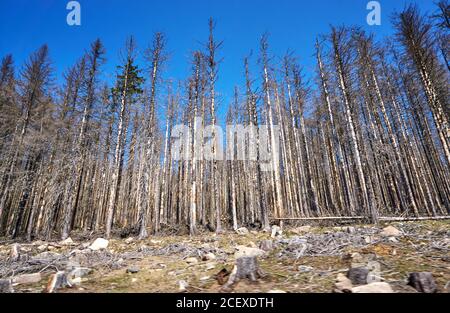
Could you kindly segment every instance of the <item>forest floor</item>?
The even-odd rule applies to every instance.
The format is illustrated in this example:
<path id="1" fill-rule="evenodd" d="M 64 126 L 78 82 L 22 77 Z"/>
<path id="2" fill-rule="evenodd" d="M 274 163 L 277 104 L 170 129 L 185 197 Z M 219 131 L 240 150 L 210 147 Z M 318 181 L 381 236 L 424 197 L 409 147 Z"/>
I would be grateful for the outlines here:
<path id="1" fill-rule="evenodd" d="M 134 238 L 109 240 L 107 248 L 95 251 L 88 248 L 96 238 L 84 239 L 80 236 L 73 235 L 72 239 L 64 242 L 48 242 L 16 243 L 0 239 L 0 279 L 11 281 L 14 292 L 43 292 L 51 276 L 58 271 L 67 271 L 76 268 L 88 268 L 68 287 L 63 285 L 56 292 L 86 292 L 90 293 L 107 292 L 153 292 L 179 292 L 206 293 L 223 291 L 221 284 L 228 279 L 223 274 L 233 270 L 236 254 L 257 255 L 258 263 L 266 275 L 256 282 L 243 280 L 233 286 L 228 292 L 288 292 L 292 293 L 333 292 L 337 275 L 359 264 L 375 273 L 379 280 L 389 283 L 394 292 L 417 292 L 406 283 L 411 272 L 431 272 L 436 282 L 438 292 L 450 292 L 450 221 L 428 221 L 424 222 L 404 222 L 384 224 L 378 226 L 362 225 L 320 227 L 322 226 L 285 227 L 282 234 L 272 237 L 270 233 L 257 231 L 229 232 L 219 235 L 205 233 L 194 237 L 184 236 L 159 236 L 140 241 Z M 398 233 L 384 235 L 383 227 L 394 226 Z"/>

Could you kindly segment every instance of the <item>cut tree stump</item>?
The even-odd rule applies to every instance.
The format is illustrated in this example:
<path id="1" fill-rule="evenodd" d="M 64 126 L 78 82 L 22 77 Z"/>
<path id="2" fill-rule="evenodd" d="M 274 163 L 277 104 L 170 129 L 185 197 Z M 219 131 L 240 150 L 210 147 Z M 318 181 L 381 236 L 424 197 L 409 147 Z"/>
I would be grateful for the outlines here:
<path id="1" fill-rule="evenodd" d="M 0 293 L 12 293 L 14 292 L 12 286 L 11 280 L 7 279 L 0 279 Z"/>
<path id="2" fill-rule="evenodd" d="M 370 271 L 366 268 L 362 267 L 355 267 L 357 268 L 352 268 L 348 270 L 347 277 L 349 278 L 353 285 L 363 285 L 367 284 L 367 279 L 369 272 Z"/>
<path id="3" fill-rule="evenodd" d="M 14 262 L 19 260 L 20 258 L 20 245 L 16 243 L 17 244 L 13 244 L 11 247 L 9 258 L 9 260 Z"/>
<path id="4" fill-rule="evenodd" d="M 248 279 L 253 282 L 256 282 L 257 280 L 266 276 L 264 272 L 259 267 L 258 262 L 256 257 L 241 257 L 236 260 L 235 265 L 226 284 L 222 288 L 227 289 L 231 287 L 235 284 L 244 279 Z"/>
<path id="5" fill-rule="evenodd" d="M 432 273 L 426 272 L 420 272 L 418 273 L 412 273 L 409 275 L 408 284 L 414 288 L 418 291 L 422 293 L 436 293 L 437 291 L 437 286 L 433 277 Z"/>
<path id="6" fill-rule="evenodd" d="M 71 285 L 68 280 L 67 274 L 63 271 L 59 271 L 51 276 L 48 282 L 47 286 L 45 290 L 45 293 L 54 293 L 57 289 L 64 288 L 68 286 L 70 287 Z"/>

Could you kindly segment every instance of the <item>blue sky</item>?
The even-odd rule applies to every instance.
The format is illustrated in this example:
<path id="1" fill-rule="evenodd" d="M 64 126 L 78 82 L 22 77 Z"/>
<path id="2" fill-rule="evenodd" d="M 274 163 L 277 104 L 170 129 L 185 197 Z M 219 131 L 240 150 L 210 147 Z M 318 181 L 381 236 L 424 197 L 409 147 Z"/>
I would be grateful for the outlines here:
<path id="1" fill-rule="evenodd" d="M 101 38 L 107 50 L 107 62 L 104 67 L 103 79 L 111 80 L 119 61 L 119 53 L 128 35 L 134 35 L 142 52 L 149 44 L 154 31 L 162 31 L 167 35 L 170 55 L 164 76 L 168 78 L 185 79 L 190 71 L 189 57 L 191 52 L 202 47 L 200 43 L 206 41 L 208 33 L 207 23 L 210 16 L 217 20 L 216 38 L 225 41 L 219 55 L 224 58 L 221 64 L 217 89 L 221 96 L 221 114 L 225 109 L 233 92 L 234 84 L 243 84 L 243 57 L 253 50 L 255 63 L 258 51 L 258 40 L 263 32 L 270 32 L 271 53 L 281 56 L 289 49 L 294 50 L 307 75 L 314 71 L 314 42 L 317 35 L 327 33 L 330 25 L 359 25 L 381 38 L 392 33 L 390 17 L 394 11 L 402 9 L 405 5 L 415 1 L 405 0 L 380 0 L 382 11 L 382 26 L 368 26 L 366 22 L 368 0 L 209 0 L 80 0 L 82 16 L 82 26 L 67 26 L 66 20 L 68 0 L 0 0 L 1 17 L 0 22 L 0 57 L 12 52 L 17 65 L 21 64 L 32 52 L 45 42 L 49 45 L 52 61 L 59 79 L 61 73 L 75 62 L 94 39 Z M 436 10 L 432 0 L 415 0 L 424 13 Z M 253 76 L 259 75 L 254 68 Z"/>

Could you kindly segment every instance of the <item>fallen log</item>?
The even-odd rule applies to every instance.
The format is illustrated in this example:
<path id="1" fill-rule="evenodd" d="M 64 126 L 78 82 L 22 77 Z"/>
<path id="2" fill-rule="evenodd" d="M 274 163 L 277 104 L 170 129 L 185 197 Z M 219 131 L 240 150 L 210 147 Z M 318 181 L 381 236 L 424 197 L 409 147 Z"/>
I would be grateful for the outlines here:
<path id="1" fill-rule="evenodd" d="M 292 218 L 288 217 L 284 218 L 273 218 L 273 220 L 280 221 L 313 221 L 336 220 L 362 220 L 369 219 L 369 217 L 359 216 L 345 216 L 343 217 L 318 217 L 296 218 Z M 450 219 L 450 216 L 438 216 L 434 217 L 379 217 L 379 221 L 416 221 L 437 220 L 443 220 Z"/>

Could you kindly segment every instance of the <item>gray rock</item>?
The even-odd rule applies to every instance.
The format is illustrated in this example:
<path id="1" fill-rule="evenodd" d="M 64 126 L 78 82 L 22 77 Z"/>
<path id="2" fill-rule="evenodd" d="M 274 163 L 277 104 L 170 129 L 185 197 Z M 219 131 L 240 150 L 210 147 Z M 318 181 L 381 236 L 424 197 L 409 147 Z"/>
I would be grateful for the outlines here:
<path id="1" fill-rule="evenodd" d="M 109 241 L 105 239 L 101 238 L 97 238 L 89 247 L 91 250 L 95 251 L 108 248 L 109 242 Z"/>
<path id="2" fill-rule="evenodd" d="M 48 244 L 41 244 L 43 245 L 39 245 L 37 248 L 37 249 L 39 252 L 43 252 L 47 250 L 48 246 Z"/>
<path id="3" fill-rule="evenodd" d="M 216 257 L 213 253 L 209 252 L 210 253 L 206 253 L 202 258 L 203 261 L 211 261 L 216 259 Z"/>
<path id="4" fill-rule="evenodd" d="M 188 257 L 190 258 L 186 258 L 185 261 L 186 263 L 191 264 L 197 264 L 198 262 L 198 260 L 194 257 Z"/>
<path id="5" fill-rule="evenodd" d="M 215 268 L 217 265 L 215 262 L 209 262 L 211 263 L 207 263 L 206 266 L 206 270 L 210 270 Z"/>
<path id="6" fill-rule="evenodd" d="M 367 284 L 367 278 L 370 270 L 364 267 L 357 267 L 355 268 L 350 268 L 347 274 L 347 277 L 351 280 L 352 284 L 357 285 L 363 285 Z"/>
<path id="7" fill-rule="evenodd" d="M 243 227 L 239 228 L 236 231 L 237 234 L 242 235 L 247 235 L 249 232 L 247 228 Z"/>
<path id="8" fill-rule="evenodd" d="M 364 241 L 366 244 L 370 244 L 373 243 L 374 239 L 374 237 L 372 236 L 364 236 Z"/>
<path id="9" fill-rule="evenodd" d="M 132 237 L 130 237 L 126 239 L 125 240 L 124 242 L 128 244 L 132 243 L 134 240 L 134 238 Z"/>
<path id="10" fill-rule="evenodd" d="M 59 243 L 61 245 L 66 245 L 70 246 L 71 245 L 76 245 L 73 240 L 69 237 L 68 238 L 64 240 Z"/>
<path id="11" fill-rule="evenodd" d="M 184 280 L 180 280 L 179 282 L 178 280 L 179 290 L 183 292 L 186 291 L 187 287 L 188 289 L 189 284 Z"/>
<path id="12" fill-rule="evenodd" d="M 394 293 L 394 292 L 389 284 L 384 282 L 375 282 L 373 283 L 356 287 L 352 288 L 352 293 Z"/>
<path id="13" fill-rule="evenodd" d="M 72 278 L 80 277 L 80 278 L 88 275 L 92 273 L 93 271 L 93 269 L 84 267 L 79 267 L 72 269 L 69 274 L 69 277 Z"/>
<path id="14" fill-rule="evenodd" d="M 135 274 L 139 272 L 141 270 L 137 267 L 134 266 L 132 267 L 127 268 L 126 273 Z"/>
<path id="15" fill-rule="evenodd" d="M 408 285 L 412 286 L 414 288 L 418 291 L 422 293 L 436 293 L 437 291 L 437 286 L 433 277 L 432 273 L 426 272 L 419 272 L 417 273 L 411 273 L 409 276 L 408 281 Z"/>
<path id="16" fill-rule="evenodd" d="M 303 272 L 301 273 L 306 273 L 310 272 L 314 270 L 314 268 L 309 266 L 300 265 L 299 267 L 298 265 L 298 271 Z"/>
<path id="17" fill-rule="evenodd" d="M 402 232 L 396 228 L 392 226 L 387 226 L 389 227 L 385 227 L 380 234 L 385 237 L 392 237 L 401 236 L 402 234 Z"/>
<path id="18" fill-rule="evenodd" d="M 353 266 L 353 264 L 361 264 L 365 262 L 364 258 L 360 253 L 356 252 L 354 253 L 350 253 L 352 254 L 347 255 L 347 258 L 351 261 L 352 265 L 351 267 L 361 267 L 361 265 L 357 266 Z"/>
<path id="19" fill-rule="evenodd" d="M 394 236 L 388 238 L 388 240 L 389 242 L 394 243 L 398 243 L 399 241 L 395 238 L 397 237 L 392 237 Z"/>

